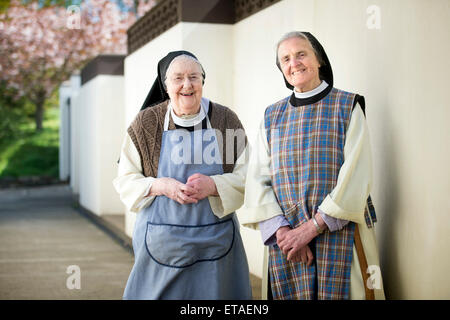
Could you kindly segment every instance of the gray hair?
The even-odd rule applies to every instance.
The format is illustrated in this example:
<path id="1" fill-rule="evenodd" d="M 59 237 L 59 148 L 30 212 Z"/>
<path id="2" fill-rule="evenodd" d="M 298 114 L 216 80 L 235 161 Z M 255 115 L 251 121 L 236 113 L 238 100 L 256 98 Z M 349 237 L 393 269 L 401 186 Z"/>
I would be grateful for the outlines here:
<path id="1" fill-rule="evenodd" d="M 278 49 L 282 42 L 291 38 L 299 38 L 307 41 L 310 45 L 318 61 L 321 66 L 325 65 L 325 62 L 323 58 L 316 49 L 311 42 L 305 33 L 298 31 L 292 31 L 283 35 L 277 43 L 276 46 L 276 64 L 281 71 L 281 68 L 278 55 Z"/>
<path id="2" fill-rule="evenodd" d="M 174 61 L 175 61 L 182 58 L 186 59 L 186 58 L 197 63 L 200 67 L 202 75 L 202 82 L 204 85 L 205 73 L 203 67 L 199 61 L 195 58 L 189 55 L 185 54 L 182 54 L 176 57 L 172 60 L 167 68 L 167 69 L 164 81 L 163 80 L 164 89 L 167 90 L 166 82 L 167 78 L 167 74 L 168 74 L 171 67 Z"/>

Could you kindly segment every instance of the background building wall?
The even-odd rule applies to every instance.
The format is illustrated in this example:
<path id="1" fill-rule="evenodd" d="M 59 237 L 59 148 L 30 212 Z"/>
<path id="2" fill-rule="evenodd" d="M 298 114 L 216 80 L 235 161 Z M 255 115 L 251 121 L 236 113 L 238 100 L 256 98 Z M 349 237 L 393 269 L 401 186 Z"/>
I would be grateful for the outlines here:
<path id="1" fill-rule="evenodd" d="M 99 75 L 83 85 L 80 90 L 74 107 L 78 109 L 79 133 L 79 184 L 80 188 L 79 197 L 80 205 L 97 215 L 112 214 L 123 214 L 123 206 L 117 193 L 113 188 L 112 181 L 117 175 L 117 161 L 120 155 L 120 148 L 123 137 L 123 115 L 124 87 L 123 76 Z"/>
<path id="2" fill-rule="evenodd" d="M 100 198 L 98 193 L 100 170 L 101 168 L 95 160 L 98 159 L 98 150 L 101 146 L 97 143 L 98 139 L 96 127 L 97 119 L 96 107 L 98 104 L 98 98 L 97 93 L 98 87 L 98 82 L 94 79 L 84 84 L 83 84 L 79 92 L 79 103 L 77 107 L 78 111 L 79 130 L 79 186 L 80 190 L 79 195 L 79 202 L 81 206 L 96 214 L 100 213 Z"/>
<path id="3" fill-rule="evenodd" d="M 81 84 L 81 78 L 79 75 L 71 76 L 70 82 L 71 81 L 72 92 L 70 97 L 71 101 L 70 112 L 70 176 L 70 186 L 74 195 L 76 196 L 79 195 L 79 167 L 80 157 L 79 159 L 80 151 L 79 147 L 80 137 L 79 138 L 81 122 L 79 120 L 80 103 L 79 92 Z"/>
<path id="4" fill-rule="evenodd" d="M 120 158 L 120 154 L 124 128 L 123 124 L 124 114 L 124 76 L 100 75 L 93 80 L 100 82 L 99 87 L 96 93 L 100 98 L 96 107 L 96 119 L 98 127 L 98 142 L 101 147 L 99 150 L 98 161 L 102 169 L 100 171 L 100 187 L 99 191 L 100 197 L 100 211 L 102 215 L 110 214 L 117 215 L 124 215 L 124 209 L 125 207 L 111 182 L 117 175 L 117 162 Z"/>
<path id="5" fill-rule="evenodd" d="M 72 89 L 69 81 L 65 81 L 59 89 L 59 99 L 60 113 L 59 118 L 60 122 L 59 135 L 59 179 L 63 181 L 68 181 L 70 174 L 70 97 L 72 93 Z"/>

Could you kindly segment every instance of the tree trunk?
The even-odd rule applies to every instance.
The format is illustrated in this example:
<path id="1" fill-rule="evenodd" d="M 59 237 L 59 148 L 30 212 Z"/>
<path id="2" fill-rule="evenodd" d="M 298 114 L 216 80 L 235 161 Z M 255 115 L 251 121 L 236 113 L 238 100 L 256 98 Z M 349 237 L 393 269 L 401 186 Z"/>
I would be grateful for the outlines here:
<path id="1" fill-rule="evenodd" d="M 37 131 L 41 131 L 43 128 L 43 123 L 44 109 L 44 105 L 45 99 L 39 99 L 39 100 L 35 102 L 36 109 L 35 114 L 35 126 L 36 124 L 35 130 Z"/>

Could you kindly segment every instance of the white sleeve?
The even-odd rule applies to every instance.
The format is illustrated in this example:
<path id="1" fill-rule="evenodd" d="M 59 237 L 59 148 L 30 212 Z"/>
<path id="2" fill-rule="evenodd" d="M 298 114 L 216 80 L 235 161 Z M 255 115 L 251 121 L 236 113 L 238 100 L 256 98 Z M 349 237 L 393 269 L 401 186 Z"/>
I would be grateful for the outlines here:
<path id="1" fill-rule="evenodd" d="M 151 204 L 155 197 L 151 196 L 146 197 L 155 178 L 153 177 L 144 177 L 140 157 L 138 151 L 127 132 L 122 146 L 118 170 L 118 176 L 113 180 L 113 184 L 116 190 L 119 194 L 121 200 L 129 211 L 138 212 Z"/>
<path id="2" fill-rule="evenodd" d="M 242 206 L 244 199 L 245 177 L 247 170 L 248 163 L 246 162 L 248 151 L 248 143 L 245 149 L 237 160 L 233 170 L 231 173 L 226 173 L 219 175 L 215 175 L 211 176 L 215 183 L 219 196 L 212 196 L 208 197 L 213 212 L 217 217 L 221 218 L 229 214 L 234 212 Z"/>
<path id="3" fill-rule="evenodd" d="M 244 226 L 255 229 L 259 229 L 258 223 L 265 220 L 272 218 L 283 213 L 279 205 L 272 187 L 271 176 L 271 158 L 264 125 L 264 120 L 262 120 L 259 129 L 257 137 L 251 152 L 250 159 L 248 166 L 245 184 L 245 197 L 244 202 L 239 219 Z"/>
<path id="4" fill-rule="evenodd" d="M 372 162 L 369 135 L 367 124 L 361 108 L 358 104 L 353 111 L 346 135 L 346 139 L 344 147 L 344 162 L 340 169 L 336 186 L 324 200 L 318 208 L 323 212 L 332 217 L 340 219 L 349 220 L 358 223 L 365 223 L 364 215 L 364 211 L 369 193 L 372 185 Z"/>

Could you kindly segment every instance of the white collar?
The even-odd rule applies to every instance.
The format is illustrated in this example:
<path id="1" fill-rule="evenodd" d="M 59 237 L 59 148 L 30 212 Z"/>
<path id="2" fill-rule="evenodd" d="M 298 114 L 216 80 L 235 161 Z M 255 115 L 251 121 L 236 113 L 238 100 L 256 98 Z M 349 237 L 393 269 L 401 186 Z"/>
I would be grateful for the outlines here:
<path id="1" fill-rule="evenodd" d="M 313 96 L 318 94 L 324 90 L 328 87 L 328 83 L 327 82 L 323 80 L 319 86 L 310 91 L 304 92 L 299 92 L 295 91 L 295 87 L 293 90 L 294 93 L 296 98 L 301 99 L 309 98 Z"/>
<path id="2" fill-rule="evenodd" d="M 184 127 L 191 127 L 196 125 L 200 123 L 206 116 L 208 112 L 209 108 L 209 99 L 205 98 L 201 98 L 200 110 L 198 114 L 192 117 L 186 119 L 181 117 L 177 116 L 173 110 L 172 102 L 169 102 L 168 109 L 169 107 L 170 113 L 175 124 Z"/>

